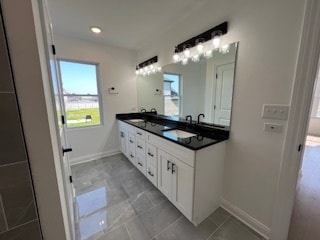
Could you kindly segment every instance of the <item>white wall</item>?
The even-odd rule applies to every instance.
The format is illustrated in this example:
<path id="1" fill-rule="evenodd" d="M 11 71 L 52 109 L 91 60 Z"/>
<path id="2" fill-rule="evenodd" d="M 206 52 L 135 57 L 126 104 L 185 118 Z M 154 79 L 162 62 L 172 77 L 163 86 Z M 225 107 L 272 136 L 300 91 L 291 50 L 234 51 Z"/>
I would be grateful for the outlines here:
<path id="1" fill-rule="evenodd" d="M 216 25 L 226 20 L 230 23 L 229 33 L 222 40 L 227 43 L 239 41 L 238 58 L 236 69 L 231 132 L 228 142 L 225 162 L 223 202 L 232 210 L 249 222 L 253 222 L 260 231 L 268 234 L 271 224 L 277 181 L 277 177 L 279 172 L 286 129 L 286 122 L 282 122 L 285 130 L 280 134 L 263 132 L 263 122 L 278 122 L 270 120 L 265 120 L 261 118 L 262 107 L 264 103 L 289 104 L 297 59 L 304 7 L 305 1 L 295 0 L 280 0 L 264 1 L 246 0 L 242 1 L 222 0 L 211 0 L 200 10 L 201 14 L 192 16 L 177 28 L 169 31 L 151 45 L 144 47 L 144 51 L 139 53 L 139 60 L 158 53 L 161 64 L 166 64 L 172 61 L 173 50 L 175 45 Z"/>
<path id="2" fill-rule="evenodd" d="M 104 124 L 101 126 L 72 129 L 66 131 L 68 142 L 72 145 L 73 151 L 70 155 L 70 160 L 71 164 L 78 162 L 85 161 L 90 159 L 115 153 L 119 151 L 119 147 L 117 130 L 117 126 L 115 120 L 115 114 L 135 111 L 137 104 L 137 95 L 135 74 L 136 54 L 135 52 L 99 44 L 83 40 L 57 35 L 54 36 L 58 58 L 62 58 L 89 61 L 99 63 L 100 81 L 102 97 L 103 117 Z M 108 94 L 108 88 L 115 87 L 115 91 L 119 94 Z"/>

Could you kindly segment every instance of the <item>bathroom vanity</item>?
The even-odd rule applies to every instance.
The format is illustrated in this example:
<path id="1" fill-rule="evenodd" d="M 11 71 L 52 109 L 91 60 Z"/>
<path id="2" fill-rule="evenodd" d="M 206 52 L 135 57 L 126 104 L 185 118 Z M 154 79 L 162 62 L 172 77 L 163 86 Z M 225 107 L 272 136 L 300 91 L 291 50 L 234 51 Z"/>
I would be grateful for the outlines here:
<path id="1" fill-rule="evenodd" d="M 199 224 L 213 212 L 218 208 L 222 187 L 224 161 L 226 142 L 229 132 L 216 129 L 205 129 L 176 121 L 163 120 L 156 117 L 147 117 L 137 114 L 117 114 L 121 147 L 121 152 L 164 194 L 181 213 L 195 225 Z"/>

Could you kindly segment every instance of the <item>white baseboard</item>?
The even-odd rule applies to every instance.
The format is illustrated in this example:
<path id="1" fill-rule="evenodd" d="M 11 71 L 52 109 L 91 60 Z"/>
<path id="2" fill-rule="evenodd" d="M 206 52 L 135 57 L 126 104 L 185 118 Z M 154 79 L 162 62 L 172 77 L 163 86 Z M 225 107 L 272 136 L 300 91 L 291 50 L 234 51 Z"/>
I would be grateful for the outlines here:
<path id="1" fill-rule="evenodd" d="M 120 150 L 113 150 L 105 152 L 104 152 L 92 154 L 70 159 L 70 166 L 78 164 L 95 160 L 105 157 L 106 157 L 118 154 L 120 153 Z"/>
<path id="2" fill-rule="evenodd" d="M 221 198 L 220 201 L 220 206 L 240 221 L 264 237 L 264 238 L 269 239 L 270 233 L 270 228 L 266 226 L 241 209 L 235 206 L 223 198 Z"/>

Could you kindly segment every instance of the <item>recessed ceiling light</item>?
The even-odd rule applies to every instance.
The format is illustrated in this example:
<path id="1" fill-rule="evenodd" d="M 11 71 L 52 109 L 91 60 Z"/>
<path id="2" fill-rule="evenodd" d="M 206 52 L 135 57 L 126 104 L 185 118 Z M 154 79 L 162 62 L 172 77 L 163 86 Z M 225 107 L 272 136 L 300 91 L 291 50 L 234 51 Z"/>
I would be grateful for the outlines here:
<path id="1" fill-rule="evenodd" d="M 94 26 L 92 28 L 91 26 L 91 30 L 92 32 L 97 34 L 101 33 L 102 29 L 101 31 L 101 28 Z"/>

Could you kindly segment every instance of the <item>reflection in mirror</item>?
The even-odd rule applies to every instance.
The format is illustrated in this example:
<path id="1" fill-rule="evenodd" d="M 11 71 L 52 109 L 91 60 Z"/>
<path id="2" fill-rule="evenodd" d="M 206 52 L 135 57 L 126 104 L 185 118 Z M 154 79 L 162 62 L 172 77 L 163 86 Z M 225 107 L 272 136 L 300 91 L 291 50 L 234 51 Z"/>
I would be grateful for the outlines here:
<path id="1" fill-rule="evenodd" d="M 219 51 L 214 52 L 212 57 L 208 59 L 204 58 L 197 62 L 191 62 L 186 65 L 176 64 L 170 64 L 163 67 L 163 72 L 147 76 L 137 76 L 138 105 L 140 109 L 144 108 L 147 109 L 156 108 L 159 114 L 169 116 L 180 117 L 184 119 L 186 115 L 192 115 L 192 119 L 197 119 L 198 114 L 204 113 L 205 117 L 200 119 L 204 123 L 226 126 L 230 126 L 234 78 L 238 43 L 236 42 L 229 45 L 229 48 L 219 52 Z"/>

